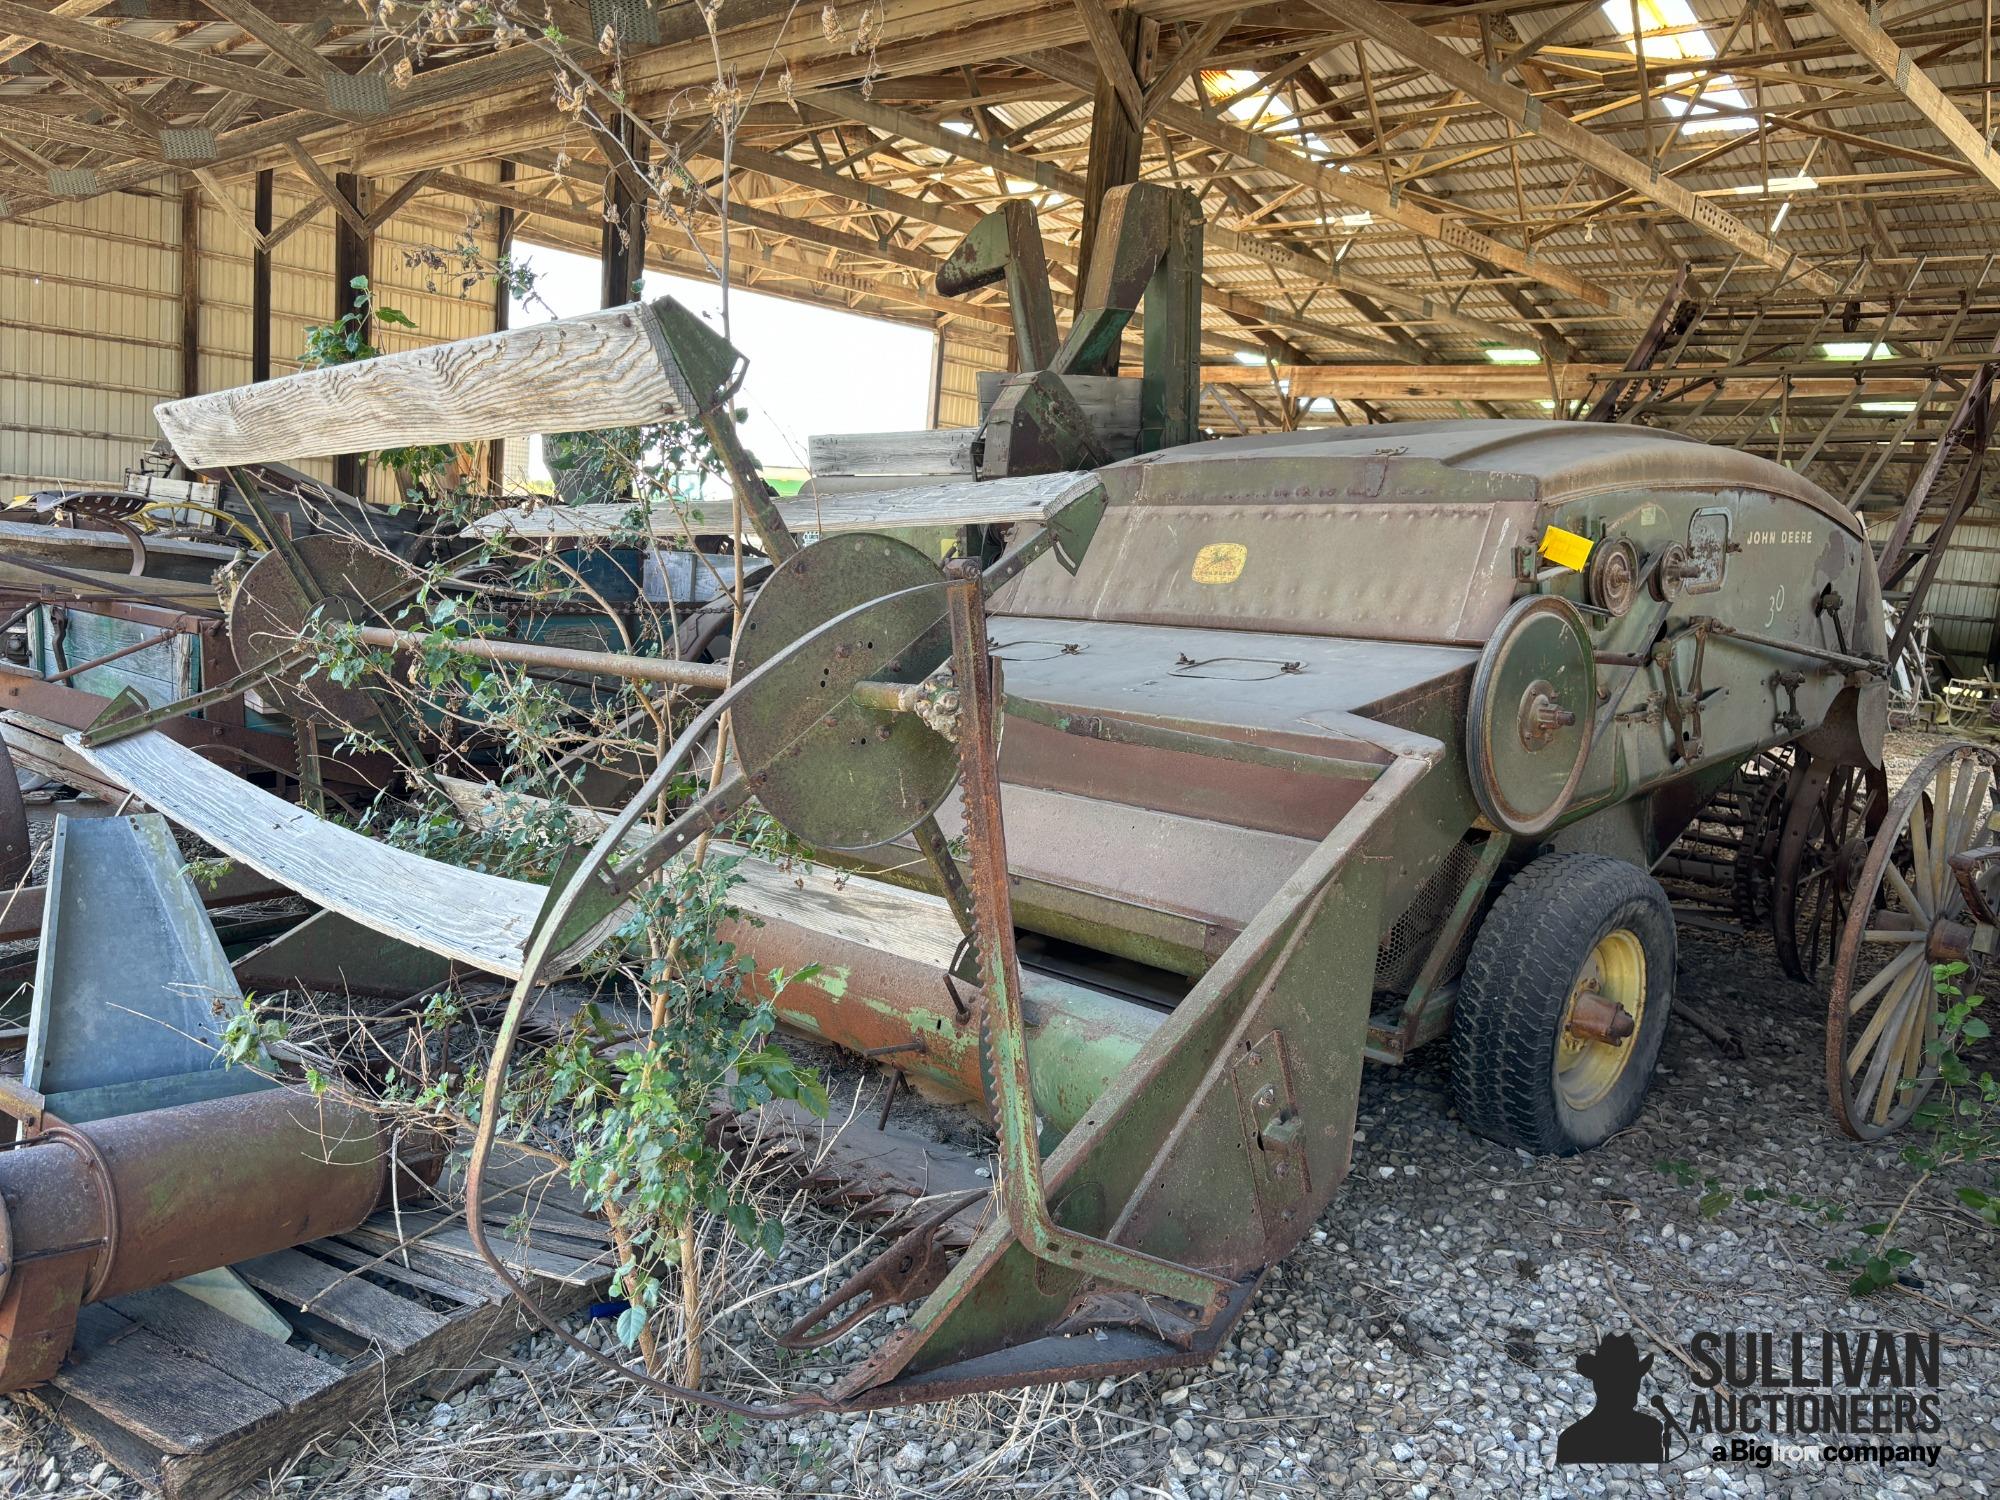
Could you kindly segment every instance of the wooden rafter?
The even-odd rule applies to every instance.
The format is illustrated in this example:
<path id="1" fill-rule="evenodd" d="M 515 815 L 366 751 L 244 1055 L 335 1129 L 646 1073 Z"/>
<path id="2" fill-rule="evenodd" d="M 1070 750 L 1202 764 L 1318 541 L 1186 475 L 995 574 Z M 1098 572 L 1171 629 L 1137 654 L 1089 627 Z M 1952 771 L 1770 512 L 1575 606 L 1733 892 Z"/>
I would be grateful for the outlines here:
<path id="1" fill-rule="evenodd" d="M 340 188 L 332 176 L 318 163 L 304 146 L 296 141 L 286 141 L 286 151 L 321 197 L 352 230 L 365 241 L 373 232 L 368 217 Z"/>
<path id="2" fill-rule="evenodd" d="M 1542 282 L 1578 300 L 1606 309 L 1627 307 L 1628 297 L 1464 226 L 1356 174 L 1344 174 L 1298 154 L 1269 139 L 1174 101 L 1162 101 L 1155 110 L 1155 119 L 1181 133 L 1224 150 L 1246 162 L 1321 191 L 1332 200 L 1367 209 L 1377 217 L 1398 224 L 1464 254 L 1476 256 Z M 1082 86 L 1089 67 L 1067 53 L 1036 52 L 1023 58 L 1030 66 L 1076 86 Z"/>
<path id="3" fill-rule="evenodd" d="M 297 38 L 289 28 L 266 14 L 247 0 L 203 0 L 204 4 L 218 16 L 237 26 L 266 47 L 303 77 L 323 86 L 338 72 L 314 48 Z"/>
<path id="4" fill-rule="evenodd" d="M 1528 133 L 1540 135 L 1561 150 L 1646 197 L 1729 246 L 1787 275 L 1796 274 L 1804 287 L 1818 295 L 1832 295 L 1836 280 L 1822 271 L 1800 265 L 1796 254 L 1570 119 L 1543 108 L 1536 96 L 1490 76 L 1479 64 L 1430 37 L 1422 29 L 1373 0 L 1310 0 L 1316 9 L 1395 50 L 1469 96 L 1478 99 Z"/>
<path id="5" fill-rule="evenodd" d="M 301 103 L 299 82 L 286 82 L 251 66 L 164 43 L 137 38 L 114 28 L 35 9 L 19 0 L 0 0 L 0 30 L 58 49 L 128 65 L 146 74 L 179 78 L 227 92 L 242 93 L 293 109 Z"/>
<path id="6" fill-rule="evenodd" d="M 1995 153 L 1975 125 L 1939 90 L 1913 56 L 1903 48 L 1859 6 L 1848 0 L 1810 0 L 1813 10 L 1884 77 L 1914 107 L 1989 184 L 2000 188 L 2000 154 Z"/>

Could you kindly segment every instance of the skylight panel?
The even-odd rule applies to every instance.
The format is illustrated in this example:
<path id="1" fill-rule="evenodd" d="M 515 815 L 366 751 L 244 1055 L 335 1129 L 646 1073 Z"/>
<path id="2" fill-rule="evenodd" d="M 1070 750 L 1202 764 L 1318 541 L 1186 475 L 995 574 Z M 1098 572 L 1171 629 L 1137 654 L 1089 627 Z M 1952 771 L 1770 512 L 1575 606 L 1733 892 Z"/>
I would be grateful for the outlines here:
<path id="1" fill-rule="evenodd" d="M 1224 113 L 1244 128 L 1255 131 L 1272 124 L 1282 126 L 1295 118 L 1295 110 L 1276 90 L 1257 91 L 1260 75 L 1245 69 L 1204 70 L 1201 75 L 1201 85 L 1207 97 L 1213 102 L 1242 95 L 1227 107 Z M 1306 133 L 1299 136 L 1299 146 L 1308 155 L 1321 160 L 1330 159 L 1333 149 L 1318 135 Z"/>
<path id="2" fill-rule="evenodd" d="M 1716 48 L 1687 0 L 1635 0 L 1603 0 L 1600 11 L 1629 48 L 1649 66 L 1679 62 L 1710 63 L 1716 58 Z M 1748 101 L 1733 79 L 1726 74 L 1709 80 L 1696 101 L 1694 95 L 1699 83 L 1693 72 L 1671 70 L 1655 82 L 1655 102 L 1670 116 L 1683 117 L 1682 135 L 1719 131 L 1739 131 L 1754 128 L 1754 121 L 1745 114 L 1726 114 L 1720 110 L 1749 111 Z M 1633 35 L 1635 10 L 1642 35 Z"/>

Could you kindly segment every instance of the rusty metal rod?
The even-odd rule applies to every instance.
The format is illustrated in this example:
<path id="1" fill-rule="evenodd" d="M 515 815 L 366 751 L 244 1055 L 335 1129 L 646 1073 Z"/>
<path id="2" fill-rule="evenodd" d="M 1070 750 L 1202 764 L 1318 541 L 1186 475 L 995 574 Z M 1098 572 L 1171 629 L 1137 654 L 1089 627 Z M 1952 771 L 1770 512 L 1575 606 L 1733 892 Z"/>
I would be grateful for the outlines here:
<path id="1" fill-rule="evenodd" d="M 457 638 L 434 637 L 415 632 L 366 625 L 355 628 L 360 642 L 372 648 L 414 652 L 435 648 L 462 656 L 527 667 L 580 672 L 718 691 L 728 685 L 729 665 L 604 652 L 477 637 Z"/>
<path id="2" fill-rule="evenodd" d="M 163 631 L 147 636 L 82 663 L 45 676 L 42 680 L 49 683 L 58 683 L 128 656 L 175 639 L 180 632 Z"/>
<path id="3" fill-rule="evenodd" d="M 415 632 L 360 625 L 355 632 L 360 642 L 372 648 L 414 652 L 436 647 L 457 655 L 532 668 L 579 672 L 717 691 L 729 685 L 730 665 L 559 647 L 479 637 L 436 638 Z M 919 685 L 865 681 L 856 685 L 853 696 L 865 706 L 889 712 L 909 712 Z"/>

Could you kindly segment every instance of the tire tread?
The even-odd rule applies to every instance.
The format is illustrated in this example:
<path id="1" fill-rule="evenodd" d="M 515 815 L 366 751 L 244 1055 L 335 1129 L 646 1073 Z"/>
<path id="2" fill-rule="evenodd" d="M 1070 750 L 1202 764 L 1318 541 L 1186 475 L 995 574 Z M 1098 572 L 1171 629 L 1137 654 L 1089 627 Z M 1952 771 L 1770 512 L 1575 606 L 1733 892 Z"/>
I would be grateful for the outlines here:
<path id="1" fill-rule="evenodd" d="M 1664 916 L 1672 965 L 1672 913 L 1664 892 L 1646 871 L 1607 854 L 1547 854 L 1525 866 L 1507 883 L 1483 921 L 1468 953 L 1450 1034 L 1454 1102 L 1469 1129 L 1496 1142 L 1539 1153 L 1572 1153 L 1587 1144 L 1570 1139 L 1557 1110 L 1549 1047 L 1576 974 L 1609 916 L 1636 902 L 1656 907 Z"/>

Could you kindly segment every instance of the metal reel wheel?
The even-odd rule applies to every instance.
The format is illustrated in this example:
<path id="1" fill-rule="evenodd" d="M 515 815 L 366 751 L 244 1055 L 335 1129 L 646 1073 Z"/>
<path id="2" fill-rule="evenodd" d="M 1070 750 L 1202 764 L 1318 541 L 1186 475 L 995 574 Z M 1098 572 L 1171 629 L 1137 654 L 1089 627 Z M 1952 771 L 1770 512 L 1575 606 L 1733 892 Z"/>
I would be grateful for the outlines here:
<path id="1" fill-rule="evenodd" d="M 4 742 L 0 742 L 0 892 L 8 892 L 26 884 L 34 859 L 32 835 L 15 765 Z"/>
<path id="2" fill-rule="evenodd" d="M 2000 753 L 1983 745 L 1958 744 L 1941 747 L 1917 766 L 1889 805 L 1860 868 L 1836 951 L 1828 1003 L 1826 1075 L 1830 1108 L 1842 1131 L 1858 1139 L 1877 1139 L 1908 1123 L 1936 1082 L 1936 1064 L 1926 1045 L 1936 1037 L 1939 1001 L 1934 990 L 1932 963 L 1958 959 L 1977 964 L 1970 942 L 1974 925 L 1987 919 L 1969 903 L 1965 883 L 1970 883 L 1989 914 L 2000 891 L 2000 870 L 1988 861 L 1961 879 L 1950 859 L 1986 842 L 1989 821 L 2000 807 Z"/>
<path id="3" fill-rule="evenodd" d="M 1888 802 L 1886 776 L 1879 767 L 1838 764 L 1813 757 L 1793 773 L 1788 786 L 1787 803 L 1776 855 L 1771 920 L 1776 955 L 1783 972 L 1795 979 L 1815 983 L 1831 958 L 1846 920 L 1856 879 Z"/>

